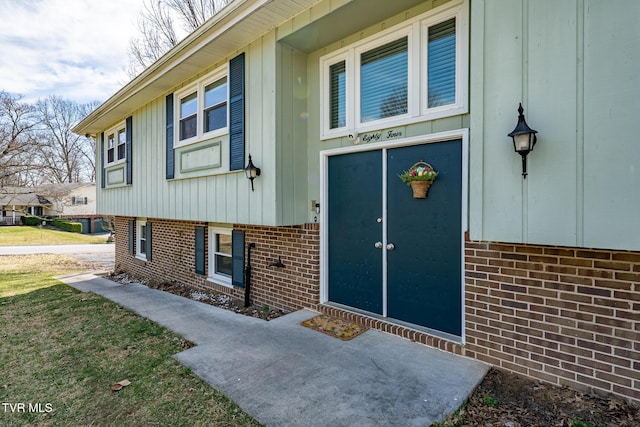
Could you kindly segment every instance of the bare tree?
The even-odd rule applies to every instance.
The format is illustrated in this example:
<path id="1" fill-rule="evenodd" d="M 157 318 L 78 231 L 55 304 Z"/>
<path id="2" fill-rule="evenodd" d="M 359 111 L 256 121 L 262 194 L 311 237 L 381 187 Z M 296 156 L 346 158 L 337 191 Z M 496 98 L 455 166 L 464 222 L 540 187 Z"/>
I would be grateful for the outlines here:
<path id="1" fill-rule="evenodd" d="M 129 46 L 129 77 L 133 77 L 153 63 L 180 41 L 175 23 L 176 18 L 182 25 L 182 29 L 185 34 L 191 33 L 217 12 L 221 8 L 232 0 L 145 0 L 143 9 L 138 21 L 138 28 L 140 36 L 131 40 Z"/>
<path id="2" fill-rule="evenodd" d="M 84 143 L 79 148 L 87 164 L 87 171 L 88 177 L 87 182 L 95 182 L 96 178 L 95 162 L 96 160 L 96 139 L 89 137 L 84 137 Z M 94 101 L 86 104 L 79 104 L 78 107 L 80 110 L 80 116 L 81 118 L 85 117 L 101 104 L 99 101 Z"/>
<path id="3" fill-rule="evenodd" d="M 95 143 L 89 138 L 75 134 L 71 130 L 90 110 L 95 103 L 84 105 L 53 95 L 36 103 L 36 109 L 39 121 L 39 128 L 37 133 L 39 161 L 42 167 L 47 172 L 46 181 L 54 183 L 64 183 L 92 181 L 95 175 L 93 155 L 91 150 Z"/>
<path id="4" fill-rule="evenodd" d="M 32 162 L 34 145 L 33 132 L 36 125 L 36 119 L 34 107 L 21 101 L 22 97 L 18 95 L 13 95 L 0 90 L 0 186 L 13 185 L 24 185 L 28 179 L 28 175 L 33 166 Z"/>

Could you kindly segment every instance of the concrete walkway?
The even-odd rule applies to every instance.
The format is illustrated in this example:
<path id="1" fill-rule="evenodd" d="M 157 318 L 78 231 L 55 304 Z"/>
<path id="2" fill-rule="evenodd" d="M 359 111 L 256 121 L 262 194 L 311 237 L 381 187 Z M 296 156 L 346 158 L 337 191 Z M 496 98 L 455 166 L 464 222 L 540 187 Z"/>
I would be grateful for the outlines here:
<path id="1" fill-rule="evenodd" d="M 268 322 L 239 314 L 136 284 L 123 285 L 89 274 L 60 278 L 66 283 L 82 291 L 97 293 L 184 336 L 198 345 L 175 356 L 212 386 L 233 400 L 260 422 L 271 426 L 429 426 L 457 409 L 486 374 L 489 366 L 477 361 L 453 355 L 374 330 L 370 330 L 351 341 L 342 341 L 302 326 L 300 322 L 318 314 L 307 310 L 298 311 Z"/>

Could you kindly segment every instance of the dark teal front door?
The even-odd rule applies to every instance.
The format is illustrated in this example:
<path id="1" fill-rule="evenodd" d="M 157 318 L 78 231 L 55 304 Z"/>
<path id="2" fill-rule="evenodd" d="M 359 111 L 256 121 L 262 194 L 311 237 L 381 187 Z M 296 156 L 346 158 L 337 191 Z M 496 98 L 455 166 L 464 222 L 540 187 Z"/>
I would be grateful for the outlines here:
<path id="1" fill-rule="evenodd" d="M 329 251 L 329 283 L 329 300 L 377 314 L 382 314 L 383 301 L 381 289 L 382 277 L 382 252 L 373 244 L 381 238 L 382 225 L 375 220 L 382 217 L 382 154 L 379 150 L 367 152 L 341 155 L 329 158 L 329 179 L 328 200 L 330 208 L 328 213 L 330 250 Z"/>
<path id="2" fill-rule="evenodd" d="M 460 336 L 462 329 L 462 148 L 461 140 L 449 141 L 334 156 L 329 158 L 328 178 L 329 300 L 391 318 Z M 426 199 L 414 199 L 410 188 L 396 176 L 420 160 L 429 161 L 439 173 Z"/>

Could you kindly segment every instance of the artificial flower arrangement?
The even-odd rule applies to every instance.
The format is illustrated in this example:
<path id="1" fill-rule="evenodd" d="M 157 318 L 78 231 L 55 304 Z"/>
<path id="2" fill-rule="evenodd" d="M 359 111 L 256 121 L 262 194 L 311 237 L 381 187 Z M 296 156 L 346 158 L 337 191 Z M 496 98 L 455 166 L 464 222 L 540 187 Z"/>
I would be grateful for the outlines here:
<path id="1" fill-rule="evenodd" d="M 414 198 L 426 198 L 427 192 L 432 183 L 438 174 L 430 164 L 423 161 L 419 161 L 410 168 L 397 176 L 408 185 L 412 187 Z"/>

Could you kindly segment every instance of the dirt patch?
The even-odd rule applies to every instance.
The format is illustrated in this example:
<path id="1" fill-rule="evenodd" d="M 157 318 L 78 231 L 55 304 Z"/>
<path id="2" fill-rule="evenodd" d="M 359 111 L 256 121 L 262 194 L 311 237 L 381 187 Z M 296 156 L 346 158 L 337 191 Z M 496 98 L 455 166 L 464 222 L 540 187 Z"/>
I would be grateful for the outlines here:
<path id="1" fill-rule="evenodd" d="M 212 290 L 204 290 L 180 283 L 176 282 L 165 282 L 159 283 L 151 281 L 139 280 L 132 278 L 125 274 L 112 273 L 106 276 L 108 279 L 122 284 L 137 283 L 143 284 L 151 288 L 167 292 L 231 311 L 248 316 L 262 319 L 268 321 L 282 316 L 286 314 L 283 310 L 272 308 L 266 305 L 258 306 L 253 304 L 244 308 L 244 302 L 222 293 Z"/>
<path id="2" fill-rule="evenodd" d="M 640 415 L 639 408 L 615 397 L 602 397 L 586 395 L 567 388 L 544 384 L 522 376 L 493 368 L 473 393 L 464 407 L 457 413 L 453 415 L 444 423 L 437 425 L 444 426 L 521 427 L 527 426 L 574 427 L 636 427 L 640 425 Z"/>

